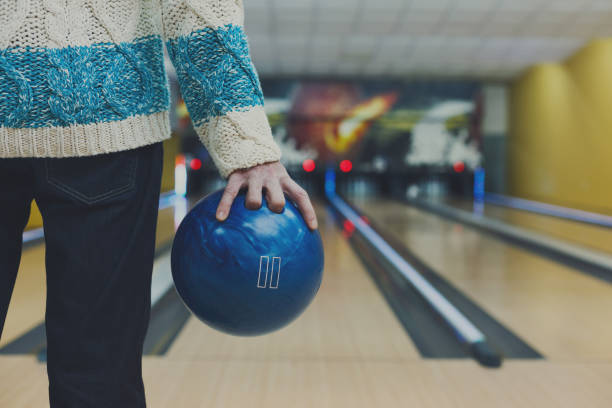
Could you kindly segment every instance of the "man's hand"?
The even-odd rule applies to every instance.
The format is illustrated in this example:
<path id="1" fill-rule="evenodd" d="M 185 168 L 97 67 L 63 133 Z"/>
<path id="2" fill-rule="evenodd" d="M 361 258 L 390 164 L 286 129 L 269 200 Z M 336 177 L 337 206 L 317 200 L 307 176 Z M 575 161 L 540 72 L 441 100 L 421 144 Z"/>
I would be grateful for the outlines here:
<path id="1" fill-rule="evenodd" d="M 240 190 L 244 187 L 248 188 L 245 202 L 248 209 L 259 209 L 262 203 L 262 195 L 264 188 L 268 205 L 272 211 L 280 213 L 283 209 L 285 204 L 284 192 L 296 203 L 309 228 L 316 229 L 318 225 L 315 212 L 306 191 L 291 179 L 283 165 L 279 162 L 273 162 L 252 167 L 248 169 L 234 171 L 229 177 L 227 186 L 217 209 L 216 216 L 219 221 L 223 221 L 228 217 L 231 205 Z"/>

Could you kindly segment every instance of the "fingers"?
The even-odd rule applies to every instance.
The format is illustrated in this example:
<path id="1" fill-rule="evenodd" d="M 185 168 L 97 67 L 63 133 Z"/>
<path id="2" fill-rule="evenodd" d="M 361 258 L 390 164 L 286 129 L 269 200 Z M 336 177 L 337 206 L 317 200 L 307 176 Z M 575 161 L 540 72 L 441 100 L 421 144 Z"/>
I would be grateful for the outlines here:
<path id="1" fill-rule="evenodd" d="M 257 166 L 233 173 L 229 179 L 217 209 L 216 216 L 219 221 L 224 221 L 229 215 L 230 208 L 241 188 L 248 186 L 248 190 L 245 199 L 245 205 L 248 209 L 255 210 L 260 208 L 262 203 L 262 191 L 265 187 L 267 204 L 270 210 L 278 213 L 282 212 L 285 205 L 284 191 L 296 203 L 308 227 L 314 230 L 319 227 L 314 209 L 306 191 L 291 179 L 282 165 L 277 162 Z"/>
<path id="2" fill-rule="evenodd" d="M 260 178 L 254 177 L 248 180 L 248 189 L 245 200 L 245 205 L 247 209 L 254 210 L 261 208 L 262 198 L 262 182 Z"/>
<path id="3" fill-rule="evenodd" d="M 234 175 L 230 176 L 229 180 L 219 204 L 216 213 L 216 218 L 220 221 L 224 221 L 228 217 L 231 206 L 233 202 L 240 190 L 243 186 L 245 181 L 238 173 Z"/>
<path id="4" fill-rule="evenodd" d="M 313 230 L 317 228 L 318 224 L 315 212 L 311 202 L 306 191 L 296 183 L 288 177 L 283 178 L 283 187 L 289 196 L 297 205 L 308 226 Z"/>
<path id="5" fill-rule="evenodd" d="M 266 199 L 270 210 L 278 213 L 282 212 L 285 205 L 285 198 L 280 183 L 276 179 L 265 184 L 266 192 Z"/>

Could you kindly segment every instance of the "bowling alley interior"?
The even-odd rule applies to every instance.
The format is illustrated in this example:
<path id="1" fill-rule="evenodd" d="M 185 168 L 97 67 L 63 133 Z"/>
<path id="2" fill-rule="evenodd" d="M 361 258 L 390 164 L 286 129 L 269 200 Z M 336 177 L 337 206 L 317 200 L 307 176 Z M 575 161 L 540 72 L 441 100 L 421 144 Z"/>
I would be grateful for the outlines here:
<path id="1" fill-rule="evenodd" d="M 245 33 L 265 100 L 265 113 L 288 175 L 307 192 L 317 214 L 318 229 L 309 231 L 300 216 L 300 207 L 289 195 L 280 215 L 265 208 L 249 211 L 238 198 L 225 222 L 209 221 L 231 234 L 234 219 L 240 234 L 226 246 L 198 236 L 208 225 L 178 229 L 215 191 L 218 199 L 226 184 L 197 133 L 170 57 L 163 63 L 169 81 L 171 138 L 164 141 L 163 168 L 151 289 L 151 308 L 142 366 L 148 406 L 155 408 L 238 407 L 437 407 L 612 407 L 612 70 L 612 1 L 600 0 L 244 0 Z M 21 262 L 0 341 L 0 408 L 48 408 L 45 247 L 44 221 L 35 201 L 24 233 Z M 274 251 L 253 253 L 239 283 L 224 266 L 251 253 L 250 244 L 263 245 L 262 233 L 273 234 Z M 208 302 L 250 328 L 242 331 L 199 313 L 198 304 Z M 179 284 L 179 267 L 228 279 L 219 283 L 196 276 Z M 196 258 L 217 245 L 216 262 Z M 290 216 L 296 230 L 273 230 Z M 258 211 L 266 211 L 266 218 L 244 225 Z M 6 78 L 0 52 L 0 81 Z M 179 244 L 195 252 L 181 253 Z"/>

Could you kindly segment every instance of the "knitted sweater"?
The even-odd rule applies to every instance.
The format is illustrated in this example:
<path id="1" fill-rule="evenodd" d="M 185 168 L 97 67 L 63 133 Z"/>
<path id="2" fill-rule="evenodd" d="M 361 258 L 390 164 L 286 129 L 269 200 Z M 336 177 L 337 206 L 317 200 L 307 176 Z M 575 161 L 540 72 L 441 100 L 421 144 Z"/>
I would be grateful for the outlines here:
<path id="1" fill-rule="evenodd" d="M 163 60 L 164 41 L 177 72 L 180 88 L 196 131 L 209 151 L 222 176 L 227 177 L 233 170 L 278 160 L 281 152 L 274 142 L 263 106 L 263 95 L 257 74 L 250 58 L 247 40 L 243 28 L 243 0 L 0 0 L 0 158 L 21 157 L 64 157 L 93 155 L 130 149 L 164 140 L 170 136 L 168 83 Z"/>

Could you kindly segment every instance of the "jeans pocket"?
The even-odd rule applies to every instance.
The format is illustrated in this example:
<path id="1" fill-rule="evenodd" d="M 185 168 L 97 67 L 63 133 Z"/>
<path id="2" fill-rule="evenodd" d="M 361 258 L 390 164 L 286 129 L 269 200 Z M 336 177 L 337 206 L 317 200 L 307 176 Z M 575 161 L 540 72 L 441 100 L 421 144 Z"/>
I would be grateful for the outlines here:
<path id="1" fill-rule="evenodd" d="M 130 196 L 136 185 L 136 173 L 139 155 L 133 150 L 93 156 L 64 158 L 50 158 L 45 160 L 46 179 L 48 184 L 56 190 L 67 195 L 81 203 L 88 205 L 105 203 Z"/>

